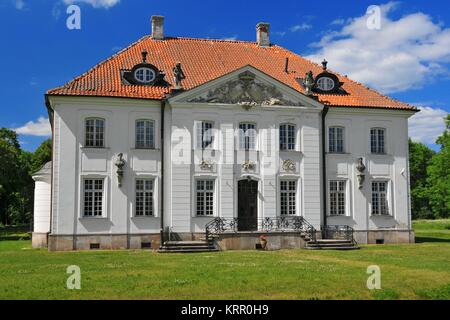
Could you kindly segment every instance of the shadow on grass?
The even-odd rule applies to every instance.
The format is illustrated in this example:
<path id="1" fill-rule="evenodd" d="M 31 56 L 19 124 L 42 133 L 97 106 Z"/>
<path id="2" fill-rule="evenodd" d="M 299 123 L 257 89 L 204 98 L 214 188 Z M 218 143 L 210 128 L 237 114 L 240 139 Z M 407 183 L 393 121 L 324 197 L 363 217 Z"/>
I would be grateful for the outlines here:
<path id="1" fill-rule="evenodd" d="M 450 239 L 439 238 L 435 237 L 424 237 L 416 236 L 415 241 L 417 243 L 450 243 Z"/>

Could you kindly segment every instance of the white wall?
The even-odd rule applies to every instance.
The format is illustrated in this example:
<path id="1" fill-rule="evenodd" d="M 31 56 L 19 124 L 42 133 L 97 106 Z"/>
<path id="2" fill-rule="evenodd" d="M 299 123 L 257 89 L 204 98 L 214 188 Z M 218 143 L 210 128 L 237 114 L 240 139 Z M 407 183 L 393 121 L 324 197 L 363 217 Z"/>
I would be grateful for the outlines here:
<path id="1" fill-rule="evenodd" d="M 155 217 L 134 217 L 134 196 L 135 178 L 140 177 L 149 177 L 155 179 L 155 193 L 159 195 L 160 177 L 160 102 L 128 99 L 100 98 L 88 98 L 52 97 L 51 102 L 55 112 L 54 125 L 54 177 L 52 234 L 60 235 L 81 234 L 123 234 L 130 233 L 135 234 L 159 232 L 159 198 L 155 196 Z M 84 177 L 105 178 L 104 218 L 86 218 L 82 216 L 82 181 Z M 100 117 L 106 119 L 106 147 L 102 149 L 96 149 L 84 148 L 84 121 L 85 117 Z M 138 150 L 134 148 L 135 126 L 135 120 L 140 118 L 151 119 L 155 122 L 155 150 Z M 118 187 L 115 163 L 118 153 L 123 153 L 126 163 L 123 184 L 122 188 Z"/>
<path id="2" fill-rule="evenodd" d="M 328 127 L 337 125 L 345 127 L 345 154 L 327 154 L 327 179 L 343 179 L 347 181 L 347 193 L 346 216 L 336 216 L 328 217 L 327 221 L 329 225 L 349 225 L 358 230 L 371 230 L 388 228 L 403 229 L 410 229 L 408 193 L 408 128 L 407 120 L 411 113 L 395 110 L 388 110 L 336 108 L 331 108 L 326 118 L 327 134 L 328 136 Z M 381 179 L 389 182 L 389 216 L 371 216 L 371 181 Z M 381 127 L 386 129 L 386 155 L 381 155 L 370 154 L 370 131 L 371 127 Z M 357 159 L 362 157 L 366 166 L 365 181 L 362 189 L 360 189 L 356 174 Z M 329 213 L 329 202 L 327 208 Z"/>

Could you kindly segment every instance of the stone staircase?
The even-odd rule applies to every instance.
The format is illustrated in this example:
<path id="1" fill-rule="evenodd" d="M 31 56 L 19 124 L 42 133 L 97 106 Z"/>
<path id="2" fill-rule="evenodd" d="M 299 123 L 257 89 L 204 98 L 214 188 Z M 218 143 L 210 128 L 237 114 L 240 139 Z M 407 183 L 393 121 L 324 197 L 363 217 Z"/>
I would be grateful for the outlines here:
<path id="1" fill-rule="evenodd" d="M 219 251 L 219 250 L 212 241 L 206 241 L 203 240 L 199 241 L 167 241 L 162 248 L 157 251 L 163 253 L 190 253 L 211 252 L 215 252 Z"/>
<path id="2" fill-rule="evenodd" d="M 361 248 L 351 240 L 326 239 L 318 239 L 315 241 L 308 241 L 305 247 L 305 249 L 314 250 L 356 250 Z"/>

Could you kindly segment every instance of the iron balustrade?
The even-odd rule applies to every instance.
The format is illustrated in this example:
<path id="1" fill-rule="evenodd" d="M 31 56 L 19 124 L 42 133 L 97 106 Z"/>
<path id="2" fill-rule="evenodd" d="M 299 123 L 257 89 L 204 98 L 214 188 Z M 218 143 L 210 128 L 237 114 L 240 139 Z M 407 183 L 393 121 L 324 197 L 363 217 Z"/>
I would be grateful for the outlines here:
<path id="1" fill-rule="evenodd" d="M 326 226 L 322 226 L 321 228 L 322 232 L 322 239 L 327 239 L 346 240 L 350 241 L 356 245 L 357 243 L 354 237 L 354 230 L 352 227 L 345 225 L 330 225 Z"/>
<path id="2" fill-rule="evenodd" d="M 300 233 L 301 236 L 309 237 L 310 241 L 316 241 L 316 229 L 307 221 L 303 217 L 297 216 L 282 216 L 280 217 L 270 217 L 258 219 L 252 218 L 227 218 L 217 217 L 205 225 L 205 235 L 207 240 L 211 240 L 213 236 L 225 233 L 232 233 L 253 231 L 254 232 L 295 232 Z"/>

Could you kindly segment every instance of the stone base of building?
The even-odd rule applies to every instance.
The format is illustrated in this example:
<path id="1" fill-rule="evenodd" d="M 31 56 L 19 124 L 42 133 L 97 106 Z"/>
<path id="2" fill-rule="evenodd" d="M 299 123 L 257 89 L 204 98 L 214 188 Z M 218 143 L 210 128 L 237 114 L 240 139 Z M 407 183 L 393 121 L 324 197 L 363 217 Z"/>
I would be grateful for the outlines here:
<path id="1" fill-rule="evenodd" d="M 49 251 L 62 251 L 85 250 L 113 250 L 136 249 L 148 249 L 157 250 L 160 245 L 160 233 L 156 234 L 128 235 L 125 234 L 121 235 L 78 235 L 74 236 L 70 235 L 49 235 L 48 245 Z"/>
<path id="2" fill-rule="evenodd" d="M 47 247 L 47 243 L 50 251 L 94 250 L 148 249 L 157 250 L 160 246 L 160 234 L 124 235 L 52 235 L 33 233 L 33 247 Z M 222 250 L 254 250 L 260 248 L 263 244 L 260 237 L 265 234 L 267 242 L 266 250 L 293 249 L 301 249 L 305 247 L 306 242 L 297 232 L 239 232 L 237 233 L 226 233 L 220 234 L 217 243 L 218 247 Z M 415 242 L 414 230 L 360 230 L 354 232 L 355 240 L 360 244 L 390 244 L 413 243 Z M 175 241 L 191 241 L 200 240 L 205 237 L 205 233 L 170 233 L 170 240 Z M 318 231 L 316 237 L 320 239 L 320 231 Z"/>
<path id="3" fill-rule="evenodd" d="M 32 247 L 35 248 L 47 248 L 48 246 L 48 233 L 41 233 L 33 232 L 32 235 Z"/>
<path id="4" fill-rule="evenodd" d="M 261 249 L 265 245 L 265 250 L 295 249 L 300 249 L 305 247 L 306 243 L 304 239 L 296 232 L 273 232 L 269 233 L 261 232 L 240 232 L 238 233 L 226 233 L 219 235 L 217 242 L 218 245 L 221 250 L 250 250 Z M 261 236 L 265 235 L 266 242 L 261 240 Z"/>
<path id="5" fill-rule="evenodd" d="M 360 244 L 392 244 L 415 243 L 415 234 L 413 230 L 401 230 L 383 229 L 378 230 L 359 230 L 354 232 L 354 237 L 356 241 Z"/>

